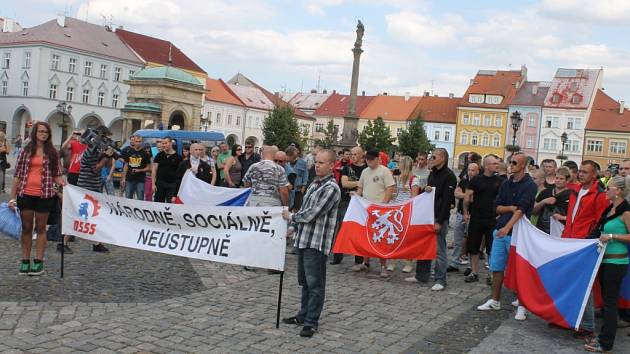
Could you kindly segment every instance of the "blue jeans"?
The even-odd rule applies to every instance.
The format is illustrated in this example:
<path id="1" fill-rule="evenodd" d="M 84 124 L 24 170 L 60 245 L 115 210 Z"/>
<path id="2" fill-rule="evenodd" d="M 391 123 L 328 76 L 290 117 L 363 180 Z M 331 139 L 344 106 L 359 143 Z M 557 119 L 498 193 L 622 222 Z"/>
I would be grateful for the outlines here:
<path id="1" fill-rule="evenodd" d="M 451 266 L 456 268 L 461 265 L 460 262 L 460 258 L 462 247 L 462 243 L 465 237 L 465 232 L 468 225 L 464 223 L 464 219 L 462 214 L 458 212 L 456 215 L 456 221 L 454 229 L 454 235 L 453 250 L 450 263 Z"/>
<path id="2" fill-rule="evenodd" d="M 133 199 L 134 193 L 135 193 L 137 201 L 138 200 L 145 200 L 144 196 L 145 184 L 144 180 L 140 182 L 128 181 L 126 181 L 125 190 L 125 194 L 126 198 L 131 199 Z"/>
<path id="3" fill-rule="evenodd" d="M 447 251 L 446 236 L 448 232 L 448 219 L 441 226 L 439 233 L 437 233 L 437 258 L 435 266 L 435 282 L 440 284 L 446 287 L 446 272 L 448 264 Z M 415 276 L 418 281 L 422 282 L 426 282 L 429 280 L 431 268 L 431 260 L 417 260 L 416 274 Z"/>
<path id="4" fill-rule="evenodd" d="M 318 250 L 309 248 L 304 249 L 297 249 L 298 262 L 298 283 L 302 286 L 301 299 L 301 307 L 296 317 L 303 322 L 305 326 L 318 327 L 318 322 L 323 308 L 325 296 L 326 268 L 327 256 Z"/>
<path id="5" fill-rule="evenodd" d="M 101 179 L 101 183 L 102 191 L 109 195 L 114 195 L 115 193 L 114 185 L 113 184 L 113 180 Z"/>

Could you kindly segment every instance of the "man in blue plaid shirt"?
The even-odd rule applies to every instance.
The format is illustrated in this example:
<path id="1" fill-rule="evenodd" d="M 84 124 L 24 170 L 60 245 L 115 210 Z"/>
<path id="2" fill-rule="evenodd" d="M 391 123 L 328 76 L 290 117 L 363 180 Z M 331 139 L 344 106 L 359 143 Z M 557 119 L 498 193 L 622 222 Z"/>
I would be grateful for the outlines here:
<path id="1" fill-rule="evenodd" d="M 282 216 L 295 227 L 296 236 L 294 245 L 297 249 L 298 283 L 302 286 L 301 303 L 301 308 L 296 316 L 283 319 L 284 323 L 290 324 L 303 325 L 300 336 L 305 337 L 311 337 L 317 329 L 320 315 L 324 304 L 327 255 L 331 252 L 337 217 L 337 211 L 341 195 L 340 190 L 332 173 L 336 157 L 335 153 L 330 150 L 323 150 L 316 155 L 315 162 L 316 177 L 307 190 L 301 208 L 295 214 L 285 210 Z"/>

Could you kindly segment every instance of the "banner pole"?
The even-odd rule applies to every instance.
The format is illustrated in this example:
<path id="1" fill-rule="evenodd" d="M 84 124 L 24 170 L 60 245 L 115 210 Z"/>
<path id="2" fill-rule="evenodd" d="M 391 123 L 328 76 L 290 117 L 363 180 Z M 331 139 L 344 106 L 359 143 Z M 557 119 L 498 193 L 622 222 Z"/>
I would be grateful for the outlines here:
<path id="1" fill-rule="evenodd" d="M 64 252 L 65 254 L 64 236 L 65 235 L 61 234 L 61 239 L 60 243 L 61 247 L 61 254 L 60 261 L 61 259 L 60 270 L 60 278 L 63 278 L 64 276 Z"/>
<path id="2" fill-rule="evenodd" d="M 283 283 L 284 271 L 281 271 L 280 275 L 279 288 L 278 299 L 277 308 L 276 329 L 278 329 L 280 320 L 281 304 L 282 293 Z"/>

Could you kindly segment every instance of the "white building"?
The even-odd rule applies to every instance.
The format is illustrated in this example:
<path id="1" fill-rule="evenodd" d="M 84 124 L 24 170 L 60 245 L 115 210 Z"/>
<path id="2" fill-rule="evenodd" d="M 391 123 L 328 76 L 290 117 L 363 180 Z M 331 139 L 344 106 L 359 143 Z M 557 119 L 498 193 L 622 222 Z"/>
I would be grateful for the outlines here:
<path id="1" fill-rule="evenodd" d="M 9 137 L 13 138 L 18 134 L 26 135 L 32 121 L 41 120 L 51 124 L 54 145 L 59 145 L 67 134 L 74 129 L 82 129 L 103 124 L 113 131 L 115 140 L 122 140 L 122 125 L 120 108 L 124 107 L 129 86 L 124 83 L 133 73 L 143 68 L 143 64 L 137 57 L 109 28 L 61 16 L 40 25 L 15 32 L 0 33 L 0 121 L 0 125 L 5 125 Z M 73 107 L 69 115 L 60 114 L 56 107 L 60 102 L 66 102 Z"/>
<path id="2" fill-rule="evenodd" d="M 206 81 L 206 95 L 205 95 L 202 130 L 210 130 L 222 132 L 226 138 L 229 145 L 238 144 L 243 144 L 244 140 L 243 138 L 245 122 L 244 118 L 249 110 L 245 105 L 228 86 L 222 79 L 217 80 L 208 78 Z M 207 125 L 203 124 L 207 121 Z"/>
<path id="3" fill-rule="evenodd" d="M 538 150 L 538 160 L 551 159 L 555 160 L 563 152 L 567 159 L 580 163 L 583 155 L 584 137 L 587 120 L 590 114 L 597 89 L 601 89 L 603 78 L 603 69 L 592 70 L 584 69 L 561 69 L 557 70 L 556 74 L 547 93 L 542 110 L 542 120 Z M 562 150 L 561 135 L 567 133 L 567 142 Z"/>

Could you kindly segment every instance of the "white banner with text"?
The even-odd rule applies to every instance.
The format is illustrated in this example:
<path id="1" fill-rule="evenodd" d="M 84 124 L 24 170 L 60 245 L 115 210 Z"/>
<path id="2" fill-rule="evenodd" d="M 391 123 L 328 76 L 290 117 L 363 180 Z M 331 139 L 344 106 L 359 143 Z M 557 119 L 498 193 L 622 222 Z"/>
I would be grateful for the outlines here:
<path id="1" fill-rule="evenodd" d="M 149 202 L 122 198 L 89 191 L 75 186 L 68 185 L 64 187 L 63 199 L 62 234 L 73 235 L 87 240 L 142 250 L 224 263 L 278 270 L 284 270 L 285 259 L 287 223 L 282 220 L 282 207 L 231 207 L 206 205 L 172 204 Z"/>

